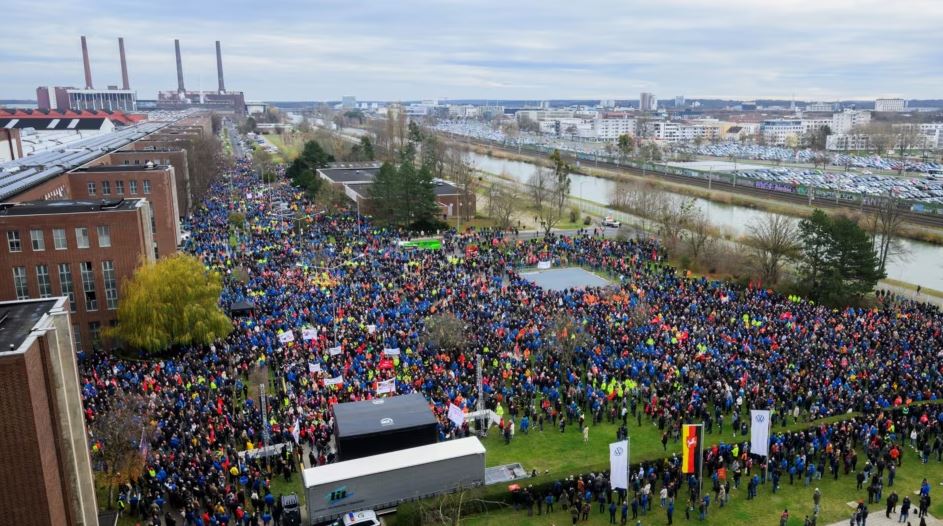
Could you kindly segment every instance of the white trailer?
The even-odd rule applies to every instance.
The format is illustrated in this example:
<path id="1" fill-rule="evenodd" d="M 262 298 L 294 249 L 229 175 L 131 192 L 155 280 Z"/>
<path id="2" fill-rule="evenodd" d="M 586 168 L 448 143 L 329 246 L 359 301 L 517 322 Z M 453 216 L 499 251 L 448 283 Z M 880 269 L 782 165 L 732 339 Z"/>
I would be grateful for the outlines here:
<path id="1" fill-rule="evenodd" d="M 482 485 L 485 479 L 485 449 L 476 437 L 469 437 L 305 469 L 303 475 L 308 511 L 308 519 L 311 524 L 317 524 L 335 519 L 348 512 L 369 509 L 381 509 L 393 507 L 401 503 Z"/>

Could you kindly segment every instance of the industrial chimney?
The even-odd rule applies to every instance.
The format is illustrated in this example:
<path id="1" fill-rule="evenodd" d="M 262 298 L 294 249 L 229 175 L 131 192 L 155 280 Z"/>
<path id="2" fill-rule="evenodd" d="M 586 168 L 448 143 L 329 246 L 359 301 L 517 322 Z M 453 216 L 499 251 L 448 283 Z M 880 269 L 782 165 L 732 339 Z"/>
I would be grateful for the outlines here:
<path id="1" fill-rule="evenodd" d="M 85 89 L 93 89 L 92 78 L 91 74 L 90 63 L 87 45 L 85 36 L 81 36 L 81 43 L 83 58 L 85 78 Z"/>
<path id="2" fill-rule="evenodd" d="M 178 92 L 184 95 L 185 91 L 183 73 L 181 55 L 180 49 L 179 40 L 175 39 L 176 65 L 177 69 L 178 87 Z"/>
<path id="3" fill-rule="evenodd" d="M 129 81 L 127 68 L 125 51 L 123 37 L 119 37 L 118 42 L 119 48 L 120 62 L 122 78 L 122 90 L 130 90 Z"/>
<path id="4" fill-rule="evenodd" d="M 218 90 L 220 94 L 225 93 L 225 89 L 224 80 L 220 41 L 215 41 L 216 48 L 216 52 L 218 75 Z"/>

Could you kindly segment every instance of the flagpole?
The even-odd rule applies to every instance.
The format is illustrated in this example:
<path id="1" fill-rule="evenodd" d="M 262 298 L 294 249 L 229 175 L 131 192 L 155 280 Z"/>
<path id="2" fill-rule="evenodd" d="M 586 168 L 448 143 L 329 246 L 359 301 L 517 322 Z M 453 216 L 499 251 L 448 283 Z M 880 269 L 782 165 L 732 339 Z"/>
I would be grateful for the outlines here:
<path id="1" fill-rule="evenodd" d="M 699 480 L 699 494 L 703 494 L 703 469 L 704 459 L 703 454 L 704 448 L 703 444 L 704 438 L 704 425 L 703 421 L 700 425 L 700 430 L 698 444 L 699 452 L 698 450 Z"/>
<path id="2" fill-rule="evenodd" d="M 626 439 L 627 444 L 627 448 L 626 473 L 626 482 L 625 495 L 624 499 L 627 503 L 628 491 L 628 481 L 630 480 L 631 464 L 631 455 L 630 457 L 631 447 L 630 438 L 627 434 Z"/>

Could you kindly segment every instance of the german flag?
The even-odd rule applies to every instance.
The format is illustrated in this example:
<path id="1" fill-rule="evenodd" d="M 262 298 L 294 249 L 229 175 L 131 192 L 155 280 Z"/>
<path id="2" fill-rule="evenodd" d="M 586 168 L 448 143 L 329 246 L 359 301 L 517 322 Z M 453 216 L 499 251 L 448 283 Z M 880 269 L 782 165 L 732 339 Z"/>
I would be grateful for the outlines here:
<path id="1" fill-rule="evenodd" d="M 693 474 L 700 477 L 701 465 L 703 458 L 703 424 L 684 424 L 682 428 L 683 447 L 682 458 L 682 474 Z"/>

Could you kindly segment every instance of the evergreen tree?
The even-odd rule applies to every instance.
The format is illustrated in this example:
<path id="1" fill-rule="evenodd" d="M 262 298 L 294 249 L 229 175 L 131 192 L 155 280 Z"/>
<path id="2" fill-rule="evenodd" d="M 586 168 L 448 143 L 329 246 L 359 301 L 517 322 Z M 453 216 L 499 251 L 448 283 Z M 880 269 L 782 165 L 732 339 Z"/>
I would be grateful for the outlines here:
<path id="1" fill-rule="evenodd" d="M 394 222 L 397 202 L 398 175 L 397 170 L 390 162 L 384 162 L 381 167 L 373 183 L 370 188 L 370 193 L 374 214 L 378 218 L 385 221 Z"/>
<path id="2" fill-rule="evenodd" d="M 816 210 L 811 217 L 800 222 L 799 234 L 803 255 L 800 272 L 810 295 L 818 300 L 833 304 L 840 304 L 856 300 L 873 289 L 877 282 L 886 275 L 880 268 L 880 262 L 867 233 L 852 220 L 841 216 L 831 218 L 820 210 Z"/>

